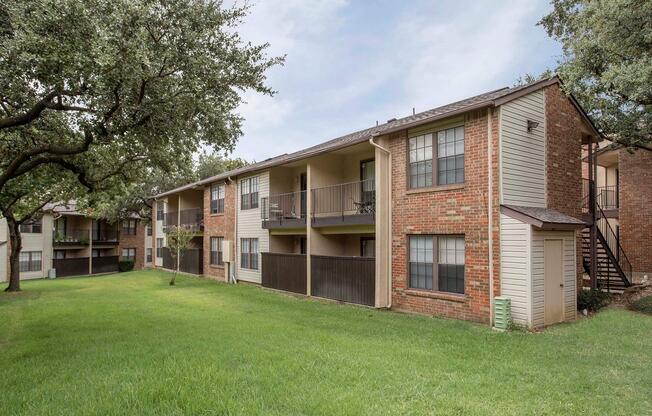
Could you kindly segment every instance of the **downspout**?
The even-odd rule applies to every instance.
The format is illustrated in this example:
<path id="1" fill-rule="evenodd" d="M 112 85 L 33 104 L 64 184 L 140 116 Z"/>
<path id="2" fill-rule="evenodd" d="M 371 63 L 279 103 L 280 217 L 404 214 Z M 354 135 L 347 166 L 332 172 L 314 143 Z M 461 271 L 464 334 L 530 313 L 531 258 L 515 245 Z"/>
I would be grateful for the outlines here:
<path id="1" fill-rule="evenodd" d="M 492 132 L 493 122 L 493 111 L 491 107 L 487 108 L 488 126 L 488 130 L 487 134 L 488 140 L 488 152 L 487 156 L 488 166 L 488 225 L 489 277 L 489 286 L 490 324 L 492 327 L 494 323 L 494 270 L 493 241 L 493 172 L 492 165 L 493 143 L 493 136 Z"/>
<path id="2" fill-rule="evenodd" d="M 390 169 L 389 182 L 389 209 L 388 214 L 389 222 L 388 226 L 390 235 L 387 239 L 388 252 L 389 256 L 388 262 L 389 260 L 388 287 L 388 301 L 387 308 L 390 309 L 392 305 L 392 240 L 391 236 L 392 224 L 392 185 L 391 168 L 392 164 L 391 151 L 380 145 L 374 142 L 374 135 L 369 139 L 369 143 L 374 147 L 380 150 L 388 155 L 388 160 Z"/>
<path id="3" fill-rule="evenodd" d="M 235 191 L 234 220 L 234 237 L 232 255 L 231 263 L 229 265 L 229 276 L 226 276 L 227 283 L 237 283 L 236 274 L 236 267 L 237 261 L 235 260 L 237 256 L 237 233 L 238 209 L 238 205 L 237 186 L 235 186 L 234 193 Z M 230 184 L 234 184 L 234 180 L 228 175 L 227 180 Z M 225 196 L 226 194 L 226 188 L 225 190 Z"/>

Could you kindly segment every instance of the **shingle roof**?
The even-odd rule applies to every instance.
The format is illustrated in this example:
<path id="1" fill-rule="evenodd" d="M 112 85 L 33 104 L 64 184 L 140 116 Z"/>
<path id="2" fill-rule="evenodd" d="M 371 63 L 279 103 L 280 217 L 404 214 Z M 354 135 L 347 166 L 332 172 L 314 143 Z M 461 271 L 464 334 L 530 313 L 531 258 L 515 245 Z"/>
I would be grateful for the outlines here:
<path id="1" fill-rule="evenodd" d="M 312 156 L 321 153 L 330 151 L 364 142 L 376 136 L 401 130 L 447 117 L 460 113 L 489 106 L 495 105 L 497 100 L 501 100 L 501 105 L 511 96 L 516 97 L 531 90 L 535 90 L 559 81 L 557 77 L 554 77 L 515 87 L 506 87 L 481 94 L 419 113 L 391 121 L 387 123 L 354 132 L 298 151 L 288 154 L 284 154 L 201 180 L 159 194 L 154 197 L 161 197 L 245 173 L 256 171 Z"/>
<path id="2" fill-rule="evenodd" d="M 553 228 L 560 225 L 581 228 L 587 224 L 583 221 L 578 219 L 548 208 L 534 207 L 505 204 L 501 206 L 501 212 L 506 215 L 535 226 L 539 228 Z"/>

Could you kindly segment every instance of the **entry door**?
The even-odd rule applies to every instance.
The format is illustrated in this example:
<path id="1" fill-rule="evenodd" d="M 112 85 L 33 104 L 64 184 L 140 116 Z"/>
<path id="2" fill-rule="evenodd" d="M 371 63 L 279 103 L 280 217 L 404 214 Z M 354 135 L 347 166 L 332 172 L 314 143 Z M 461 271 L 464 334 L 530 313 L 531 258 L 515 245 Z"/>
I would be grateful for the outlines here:
<path id="1" fill-rule="evenodd" d="M 361 198 L 363 203 L 369 204 L 373 204 L 374 200 L 374 196 L 375 186 L 374 182 L 375 176 L 375 160 L 366 160 L 360 162 L 360 179 L 362 183 L 361 188 Z"/>
<path id="2" fill-rule="evenodd" d="M 544 240 L 544 270 L 545 291 L 544 295 L 545 315 L 545 325 L 555 324 L 563 321 L 564 290 L 563 279 L 563 244 L 562 240 Z"/>

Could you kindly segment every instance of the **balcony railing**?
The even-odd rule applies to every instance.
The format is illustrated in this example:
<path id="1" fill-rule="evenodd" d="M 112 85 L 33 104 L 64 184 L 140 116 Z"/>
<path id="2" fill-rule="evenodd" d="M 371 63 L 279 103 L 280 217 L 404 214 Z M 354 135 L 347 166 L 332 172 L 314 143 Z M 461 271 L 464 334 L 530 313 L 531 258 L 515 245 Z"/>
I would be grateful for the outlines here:
<path id="1" fill-rule="evenodd" d="M 164 228 L 167 228 L 175 226 L 179 226 L 193 230 L 198 232 L 203 230 L 204 223 L 203 220 L 203 210 L 200 208 L 193 208 L 195 209 L 181 210 L 179 213 L 175 212 L 169 212 L 164 214 Z"/>
<path id="2" fill-rule="evenodd" d="M 261 216 L 263 223 L 263 228 L 280 228 L 297 227 L 305 224 L 307 205 L 307 195 L 306 191 L 295 192 L 282 194 L 261 198 Z"/>
<path id="3" fill-rule="evenodd" d="M 596 201 L 604 211 L 619 209 L 619 187 L 616 185 L 611 185 L 609 186 L 600 186 L 596 187 Z M 583 204 L 582 208 L 584 213 L 589 212 L 589 179 L 583 179 Z"/>
<path id="4" fill-rule="evenodd" d="M 313 225 L 322 226 L 347 224 L 373 224 L 375 215 L 375 185 L 374 180 L 361 181 L 334 185 L 315 189 L 312 190 L 312 217 Z"/>
<path id="5" fill-rule="evenodd" d="M 55 231 L 53 237 L 53 243 L 56 245 L 85 245 L 89 244 L 89 229 L 73 229 L 71 230 L 67 230 L 65 234 L 59 233 Z"/>
<path id="6" fill-rule="evenodd" d="M 117 243 L 119 238 L 118 230 L 114 229 L 110 229 L 106 230 L 94 230 L 92 233 L 92 239 L 94 244 L 99 243 Z"/>

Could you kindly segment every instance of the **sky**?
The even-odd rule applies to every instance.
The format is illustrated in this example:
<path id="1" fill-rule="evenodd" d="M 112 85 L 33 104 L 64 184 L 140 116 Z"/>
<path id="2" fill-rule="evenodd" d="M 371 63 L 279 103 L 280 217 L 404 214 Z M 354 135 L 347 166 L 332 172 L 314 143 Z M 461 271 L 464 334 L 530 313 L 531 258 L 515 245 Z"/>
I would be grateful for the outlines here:
<path id="1" fill-rule="evenodd" d="M 252 0 L 250 14 L 239 31 L 244 39 L 257 44 L 269 42 L 269 56 L 286 55 L 285 65 L 273 68 L 268 72 L 267 84 L 277 92 L 272 98 L 249 92 L 244 94 L 245 103 L 237 110 L 244 118 L 243 133 L 232 155 L 257 162 L 284 153 L 288 153 L 384 122 L 411 114 L 413 108 L 419 112 L 484 92 L 512 85 L 525 73 L 537 74 L 554 67 L 561 54 L 561 46 L 547 37 L 545 31 L 535 23 L 552 8 L 546 0 L 457 1 L 307 0 Z"/>

